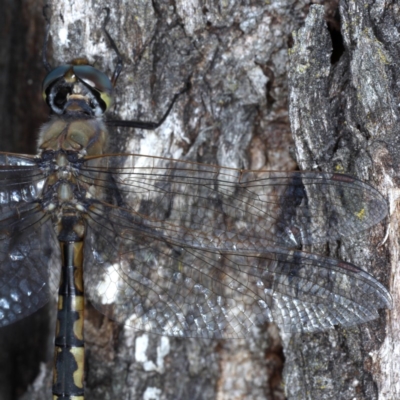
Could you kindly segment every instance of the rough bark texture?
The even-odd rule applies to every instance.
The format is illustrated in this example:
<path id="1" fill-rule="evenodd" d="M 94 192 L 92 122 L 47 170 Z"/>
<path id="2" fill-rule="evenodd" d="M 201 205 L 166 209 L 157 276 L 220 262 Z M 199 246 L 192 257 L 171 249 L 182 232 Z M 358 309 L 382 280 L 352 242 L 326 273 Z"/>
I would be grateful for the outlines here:
<path id="1" fill-rule="evenodd" d="M 289 89 L 290 93 L 290 118 L 299 164 L 302 169 L 319 168 L 323 170 L 345 171 L 372 182 L 392 199 L 395 192 L 399 158 L 398 89 L 399 70 L 397 61 L 399 57 L 399 7 L 393 4 L 342 1 L 339 7 L 345 52 L 335 65 L 331 65 L 331 42 L 324 19 L 324 9 L 319 6 L 312 6 L 303 28 L 294 36 L 294 43 L 290 51 Z M 285 378 L 288 398 L 331 399 L 394 399 L 399 397 L 398 374 L 398 362 L 395 346 L 398 330 L 396 319 L 396 275 L 398 267 L 397 223 L 393 212 L 390 233 L 384 245 L 378 245 L 385 233 L 383 225 L 377 226 L 369 232 L 330 248 L 330 253 L 340 258 L 351 261 L 372 273 L 382 282 L 392 288 L 395 309 L 392 313 L 382 312 L 381 320 L 349 330 L 338 329 L 317 335 L 306 335 L 286 340 L 286 361 Z M 311 251 L 322 251 L 313 247 Z"/>
<path id="2" fill-rule="evenodd" d="M 52 13 L 50 40 L 54 66 L 84 55 L 97 67 L 111 76 L 116 58 L 101 30 L 105 6 L 111 7 L 109 30 L 122 54 L 125 67 L 118 83 L 113 118 L 156 120 L 162 115 L 174 93 L 190 79 L 192 88 L 179 99 L 167 121 L 155 132 L 115 128 L 110 152 L 131 152 L 192 160 L 240 168 L 294 169 L 296 165 L 292 157 L 295 148 L 301 169 L 342 170 L 368 180 L 393 197 L 398 167 L 398 89 L 399 32 L 395 25 L 399 18 L 397 6 L 388 3 L 342 2 L 338 10 L 345 52 L 335 45 L 333 55 L 339 60 L 332 66 L 332 45 L 325 19 L 330 21 L 331 32 L 339 33 L 335 2 L 327 3 L 325 17 L 323 7 L 309 6 L 309 2 L 222 2 L 180 1 L 139 1 L 88 2 L 50 1 Z M 320 334 L 283 338 L 285 359 L 285 386 L 281 385 L 283 354 L 278 332 L 273 325 L 256 330 L 243 341 L 212 341 L 158 337 L 132 331 L 109 321 L 88 306 L 85 330 L 87 345 L 87 400 L 118 399 L 282 399 L 286 397 L 292 399 L 394 399 L 400 397 L 397 373 L 400 369 L 396 350 L 397 314 L 393 311 L 388 326 L 383 311 L 381 320 L 350 330 L 339 329 Z M 384 233 L 384 225 L 349 241 L 307 249 L 316 252 L 330 254 L 351 261 L 372 273 L 382 282 L 396 289 L 397 243 L 397 225 L 393 219 L 386 244 L 376 247 Z M 32 368 L 38 377 L 21 399 L 30 400 L 51 398 L 51 345 L 47 350 L 48 362 Z M 13 387 L 7 393 L 0 390 L 0 400 L 18 398 Z M 295 143 L 290 135 L 288 98 L 290 94 L 290 119 Z M 395 308 L 398 295 L 393 289 Z M 389 281 L 390 265 L 393 273 Z"/>

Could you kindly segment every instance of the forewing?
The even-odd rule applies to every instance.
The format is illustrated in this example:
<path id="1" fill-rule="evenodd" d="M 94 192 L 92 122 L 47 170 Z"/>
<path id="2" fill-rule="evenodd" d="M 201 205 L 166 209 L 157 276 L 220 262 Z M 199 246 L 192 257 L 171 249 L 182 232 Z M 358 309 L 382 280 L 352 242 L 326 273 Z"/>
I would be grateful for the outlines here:
<path id="1" fill-rule="evenodd" d="M 260 248 L 266 245 L 291 247 L 351 236 L 374 225 L 387 215 L 387 204 L 381 194 L 368 184 L 347 175 L 315 172 L 292 172 L 246 171 L 160 158 L 131 155 L 119 156 L 106 156 L 90 160 L 81 170 L 82 178 L 97 175 L 94 187 L 100 192 L 104 189 L 103 200 L 125 208 L 133 215 L 151 225 L 163 226 L 164 221 L 182 228 L 187 228 L 213 238 L 218 238 L 219 234 L 228 235 L 233 238 L 232 243 L 259 241 Z M 183 229 L 174 237 L 180 241 L 186 234 Z"/>

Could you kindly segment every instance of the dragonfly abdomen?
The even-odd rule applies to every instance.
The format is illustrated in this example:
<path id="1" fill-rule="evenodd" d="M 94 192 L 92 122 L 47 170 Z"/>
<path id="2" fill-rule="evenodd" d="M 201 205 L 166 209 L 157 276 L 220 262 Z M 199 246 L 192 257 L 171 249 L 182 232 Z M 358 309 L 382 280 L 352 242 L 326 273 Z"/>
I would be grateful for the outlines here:
<path id="1" fill-rule="evenodd" d="M 84 310 L 83 275 L 83 241 L 60 242 L 62 259 L 62 274 L 60 283 L 56 332 L 54 362 L 53 391 L 53 400 L 84 400 L 84 390 L 83 386 L 84 376 L 84 341 L 83 332 Z"/>

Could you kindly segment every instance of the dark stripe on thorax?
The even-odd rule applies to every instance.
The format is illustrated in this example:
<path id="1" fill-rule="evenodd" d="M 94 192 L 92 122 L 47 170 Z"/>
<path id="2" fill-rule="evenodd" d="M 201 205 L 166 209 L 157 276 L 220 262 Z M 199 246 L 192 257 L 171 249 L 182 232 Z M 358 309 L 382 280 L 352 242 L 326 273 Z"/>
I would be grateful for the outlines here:
<path id="1" fill-rule="evenodd" d="M 62 271 L 60 283 L 55 344 L 53 386 L 53 400 L 84 400 L 84 389 L 83 385 L 84 375 L 84 345 L 83 332 L 84 310 L 83 283 L 83 241 L 78 242 L 60 242 L 62 261 Z"/>

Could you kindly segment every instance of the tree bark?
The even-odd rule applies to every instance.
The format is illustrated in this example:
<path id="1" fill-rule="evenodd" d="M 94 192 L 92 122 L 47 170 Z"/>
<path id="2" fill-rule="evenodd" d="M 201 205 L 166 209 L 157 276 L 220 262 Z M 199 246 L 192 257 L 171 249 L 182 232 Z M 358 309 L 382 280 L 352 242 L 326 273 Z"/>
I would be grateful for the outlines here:
<path id="1" fill-rule="evenodd" d="M 396 292 L 396 278 L 398 267 L 398 255 L 397 225 L 394 200 L 398 167 L 399 144 L 398 105 L 398 67 L 399 45 L 397 37 L 399 31 L 398 6 L 386 8 L 382 4 L 369 5 L 361 0 L 355 3 L 341 1 L 339 6 L 344 52 L 335 65 L 331 64 L 331 42 L 324 19 L 324 9 L 319 6 L 312 6 L 303 28 L 294 36 L 294 43 L 290 51 L 289 85 L 290 89 L 290 117 L 293 136 L 295 141 L 297 158 L 302 169 L 318 168 L 324 170 L 344 171 L 371 182 L 389 197 L 392 214 L 388 237 L 383 246 L 379 244 L 385 233 L 385 225 L 381 224 L 357 238 L 349 238 L 331 249 L 330 253 L 342 259 L 351 261 L 368 271 L 392 289 L 394 308 L 393 312 L 383 311 L 379 320 L 346 330 L 340 328 L 317 335 L 300 335 L 286 340 L 285 353 L 288 362 L 285 371 L 285 382 L 297 382 L 286 386 L 288 398 L 333 399 L 392 399 L 400 397 L 397 375 L 398 358 L 395 351 L 398 334 L 396 306 L 398 296 Z M 310 250 L 316 253 L 320 248 L 315 247 Z"/>
<path id="2" fill-rule="evenodd" d="M 69 1 L 50 1 L 51 10 L 50 53 L 54 67 L 84 55 L 98 68 L 111 76 L 116 57 L 101 29 L 105 7 L 111 7 L 109 30 L 123 57 L 124 68 L 117 85 L 112 117 L 122 119 L 159 120 L 174 94 L 190 80 L 192 88 L 179 98 L 166 122 L 155 132 L 114 128 L 109 152 L 130 152 L 176 158 L 239 168 L 290 170 L 295 168 L 294 151 L 301 169 L 339 170 L 369 180 L 386 194 L 396 186 L 397 124 L 398 41 L 395 36 L 398 9 L 381 5 L 366 6 L 362 0 L 349 4 L 328 2 L 325 7 L 287 1 L 268 4 L 264 1 L 219 3 L 201 2 L 128 1 L 82 3 Z M 352 329 L 337 329 L 319 334 L 280 338 L 278 330 L 273 324 L 257 329 L 243 341 L 209 341 L 197 339 L 177 339 L 136 332 L 107 320 L 88 305 L 85 324 L 87 347 L 86 399 L 275 399 L 355 399 L 396 398 L 397 365 L 395 346 L 397 330 L 395 312 L 383 312 L 380 320 Z M 395 224 L 394 219 L 384 246 L 377 246 L 384 233 L 383 224 L 358 237 L 325 246 L 315 246 L 307 250 L 348 260 L 371 272 L 383 283 L 395 289 L 396 255 Z M 30 400 L 51 398 L 51 344 L 47 350 L 48 363 L 44 364 L 34 383 L 21 398 Z M 338 60 L 332 65 L 332 40 L 342 33 L 344 52 L 335 44 Z M 280 384 L 285 360 L 285 385 Z M 330 21 L 330 37 L 325 21 Z M 294 139 L 290 134 L 289 115 Z M 385 315 L 392 316 L 386 325 Z M 341 27 L 336 15 L 340 13 Z M 390 265 L 393 273 L 389 280 Z"/>

